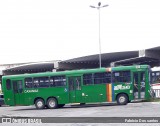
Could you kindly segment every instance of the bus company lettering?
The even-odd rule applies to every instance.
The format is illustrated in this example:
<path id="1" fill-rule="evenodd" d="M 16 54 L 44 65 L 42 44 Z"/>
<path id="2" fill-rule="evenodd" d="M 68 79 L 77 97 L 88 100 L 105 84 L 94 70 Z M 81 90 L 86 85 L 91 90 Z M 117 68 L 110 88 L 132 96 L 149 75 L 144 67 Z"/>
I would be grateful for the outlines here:
<path id="1" fill-rule="evenodd" d="M 114 86 L 114 90 L 123 90 L 130 89 L 130 85 L 124 85 L 126 86 L 118 85 L 116 86 Z"/>
<path id="2" fill-rule="evenodd" d="M 24 90 L 24 93 L 31 93 L 38 92 L 38 89 L 34 89 L 36 90 Z"/>

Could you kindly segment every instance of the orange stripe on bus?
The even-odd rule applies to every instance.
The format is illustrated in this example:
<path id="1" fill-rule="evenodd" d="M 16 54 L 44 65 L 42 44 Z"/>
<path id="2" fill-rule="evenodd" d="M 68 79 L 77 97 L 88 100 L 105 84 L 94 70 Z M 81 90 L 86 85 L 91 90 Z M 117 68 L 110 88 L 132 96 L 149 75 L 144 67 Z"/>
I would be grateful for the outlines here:
<path id="1" fill-rule="evenodd" d="M 112 101 L 112 88 L 111 84 L 106 84 L 106 89 L 107 101 L 110 102 Z"/>
<path id="2" fill-rule="evenodd" d="M 109 85 L 109 102 L 113 101 L 112 100 L 112 88 L 110 83 Z"/>
<path id="3" fill-rule="evenodd" d="M 106 70 L 107 72 L 111 72 L 111 68 L 106 68 Z"/>

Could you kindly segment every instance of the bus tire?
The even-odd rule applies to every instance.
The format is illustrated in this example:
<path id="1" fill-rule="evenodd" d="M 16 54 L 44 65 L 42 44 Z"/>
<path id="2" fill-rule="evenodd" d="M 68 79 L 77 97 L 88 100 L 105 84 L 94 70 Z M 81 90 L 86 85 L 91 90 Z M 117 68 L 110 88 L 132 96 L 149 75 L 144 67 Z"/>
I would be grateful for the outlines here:
<path id="1" fill-rule="evenodd" d="M 64 104 L 58 104 L 58 108 L 61 108 L 66 105 Z"/>
<path id="2" fill-rule="evenodd" d="M 54 109 L 58 107 L 58 104 L 56 99 L 54 98 L 49 98 L 47 101 L 47 105 L 49 109 Z"/>
<path id="3" fill-rule="evenodd" d="M 37 109 L 43 109 L 45 107 L 44 100 L 39 98 L 39 100 L 38 98 L 35 102 L 35 105 Z"/>
<path id="4" fill-rule="evenodd" d="M 126 105 L 127 104 L 129 100 L 128 101 L 128 96 L 125 94 L 119 94 L 117 97 L 117 104 L 120 105 Z"/>

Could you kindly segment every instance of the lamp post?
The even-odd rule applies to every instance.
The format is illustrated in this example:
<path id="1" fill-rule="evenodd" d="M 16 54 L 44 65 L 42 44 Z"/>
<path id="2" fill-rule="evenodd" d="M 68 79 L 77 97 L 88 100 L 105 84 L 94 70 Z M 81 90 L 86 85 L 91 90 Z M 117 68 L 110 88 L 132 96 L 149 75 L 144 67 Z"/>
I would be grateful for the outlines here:
<path id="1" fill-rule="evenodd" d="M 98 9 L 99 15 L 99 68 L 101 68 L 101 63 L 102 65 L 101 60 L 101 45 L 100 32 L 100 9 L 106 7 L 110 6 L 109 5 L 105 5 L 101 6 L 101 2 L 99 2 L 97 7 L 95 6 L 90 5 L 92 6 L 89 7 Z"/>

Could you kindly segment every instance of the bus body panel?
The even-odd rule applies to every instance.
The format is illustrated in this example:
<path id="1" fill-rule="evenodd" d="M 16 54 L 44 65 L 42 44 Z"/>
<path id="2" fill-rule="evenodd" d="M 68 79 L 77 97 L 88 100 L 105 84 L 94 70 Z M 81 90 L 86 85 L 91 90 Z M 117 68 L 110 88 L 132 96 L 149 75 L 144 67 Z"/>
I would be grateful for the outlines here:
<path id="1" fill-rule="evenodd" d="M 84 101 L 86 103 L 90 102 L 88 103 L 97 102 L 105 102 L 106 100 L 106 85 L 104 84 L 100 84 L 102 85 L 87 85 L 83 86 L 83 93 L 82 91 L 83 95 L 82 93 Z"/>
<path id="2" fill-rule="evenodd" d="M 48 72 L 44 73 L 28 74 L 18 75 L 6 76 L 2 77 L 2 87 L 4 94 L 5 103 L 12 106 L 17 105 L 33 105 L 35 101 L 36 98 L 42 98 L 46 104 L 48 98 L 53 97 L 57 99 L 58 104 L 77 103 L 83 103 L 104 102 L 115 102 L 118 95 L 123 93 L 127 95 L 129 100 L 129 101 L 134 100 L 135 100 L 137 96 L 135 95 L 134 88 L 134 83 L 135 81 L 134 76 L 137 75 L 138 80 L 137 82 L 139 86 L 138 89 L 138 96 L 137 100 L 143 98 L 139 96 L 144 95 L 143 99 L 148 99 L 150 98 L 149 91 L 150 90 L 149 83 L 149 67 L 146 65 L 139 65 L 137 66 L 124 66 L 109 68 L 94 69 L 86 70 L 78 70 L 59 72 Z M 32 85 L 33 83 L 33 79 L 36 78 L 46 77 L 50 79 L 52 77 L 61 76 L 65 76 L 65 81 L 66 85 L 59 87 L 51 87 L 27 88 L 25 85 L 25 79 L 28 78 L 32 78 Z M 111 82 L 109 83 L 104 83 L 94 84 L 94 82 L 88 85 L 84 83 L 84 75 L 87 74 L 105 73 L 106 72 L 111 72 Z M 129 70 L 129 80 L 125 82 L 114 82 L 114 80 L 113 75 L 121 72 L 123 73 L 124 71 L 128 72 Z M 144 73 L 145 77 L 145 82 L 143 83 L 145 94 L 143 91 L 141 94 L 141 89 L 142 85 L 140 79 L 143 79 L 143 76 L 141 76 L 141 73 Z M 7 80 L 11 80 L 11 88 L 9 91 L 7 88 Z M 55 78 L 55 82 L 60 80 L 61 79 L 57 80 Z M 95 81 L 95 78 L 92 80 Z M 16 90 L 16 86 L 18 87 Z M 17 85 L 14 87 L 12 86 Z M 62 78 L 61 81 L 63 80 L 64 81 Z M 22 86 L 21 84 L 22 81 Z"/>
<path id="3" fill-rule="evenodd" d="M 149 77 L 149 66 L 145 65 L 138 65 L 140 66 L 132 67 L 134 66 L 129 66 L 125 67 L 125 66 L 120 67 L 116 67 L 112 68 L 112 72 L 115 71 L 115 72 L 118 71 L 123 71 L 130 70 L 131 72 L 131 81 L 127 83 L 113 83 L 114 87 L 115 95 L 115 101 L 117 96 L 117 95 L 121 93 L 124 93 L 128 95 L 129 99 L 129 101 L 133 100 L 137 100 L 136 99 L 135 97 L 134 99 L 134 78 L 133 73 L 137 73 L 139 74 L 144 72 L 145 76 L 145 94 L 144 98 L 140 98 L 140 96 L 137 99 L 146 99 L 146 100 L 150 99 L 150 95 L 149 90 L 150 90 Z M 140 94 L 141 83 L 139 79 L 138 86 L 139 84 L 138 95 L 140 95 Z M 138 78 L 140 79 L 140 75 L 137 76 L 139 76 Z"/>
<path id="4" fill-rule="evenodd" d="M 46 103 L 48 98 L 51 97 L 55 97 L 58 101 L 59 104 L 63 104 L 68 102 L 68 93 L 66 91 L 67 87 L 58 87 L 60 88 L 56 87 L 58 88 L 48 88 L 50 89 L 45 88 L 31 89 L 26 89 L 24 90 L 25 98 L 25 105 L 30 105 L 34 104 L 35 99 L 38 98 L 42 98 L 45 102 Z"/>
<path id="5" fill-rule="evenodd" d="M 7 87 L 3 85 L 6 85 L 6 80 L 4 79 L 2 79 L 2 88 L 4 95 L 5 93 L 4 97 L 4 101 L 6 105 L 14 106 L 15 104 L 14 99 L 13 90 L 7 90 Z M 12 84 L 11 87 L 12 88 L 13 88 Z"/>

